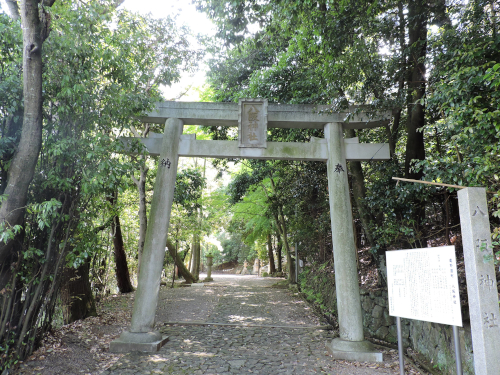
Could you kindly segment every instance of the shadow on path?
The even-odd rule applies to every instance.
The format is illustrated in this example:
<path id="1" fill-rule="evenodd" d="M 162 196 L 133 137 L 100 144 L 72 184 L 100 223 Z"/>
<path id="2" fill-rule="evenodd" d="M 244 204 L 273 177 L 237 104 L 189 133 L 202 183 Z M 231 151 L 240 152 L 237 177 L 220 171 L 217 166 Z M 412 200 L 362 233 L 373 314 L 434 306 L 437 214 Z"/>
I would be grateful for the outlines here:
<path id="1" fill-rule="evenodd" d="M 333 360 L 327 353 L 325 344 L 336 336 L 335 331 L 323 329 L 325 324 L 301 298 L 287 290 L 272 287 L 279 279 L 234 275 L 215 275 L 213 282 L 198 286 L 169 289 L 163 288 L 160 293 L 160 300 L 156 316 L 158 329 L 170 336 L 170 341 L 156 354 L 129 353 L 102 374 L 111 375 L 142 374 L 240 374 L 244 373 L 267 374 L 398 374 L 397 353 L 393 350 L 384 352 L 386 361 L 378 364 L 364 364 Z M 415 370 L 408 368 L 407 373 L 419 374 Z"/>

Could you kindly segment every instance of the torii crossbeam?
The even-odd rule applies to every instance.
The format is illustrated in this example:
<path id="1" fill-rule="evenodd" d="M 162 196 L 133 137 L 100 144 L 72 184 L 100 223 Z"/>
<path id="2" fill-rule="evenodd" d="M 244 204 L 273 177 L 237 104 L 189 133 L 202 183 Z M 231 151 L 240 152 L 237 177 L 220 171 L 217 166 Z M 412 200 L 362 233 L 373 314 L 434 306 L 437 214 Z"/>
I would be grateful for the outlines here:
<path id="1" fill-rule="evenodd" d="M 327 106 L 268 104 L 266 99 L 243 99 L 238 103 L 208 103 L 166 102 L 158 104 L 156 110 L 141 120 L 150 123 L 165 123 L 165 130 L 163 135 L 153 133 L 147 138 L 140 139 L 151 155 L 160 155 L 144 249 L 143 253 L 130 330 L 125 332 L 109 346 L 111 351 L 122 352 L 136 350 L 150 352 L 156 351 L 169 339 L 154 331 L 154 320 L 158 299 L 161 273 L 169 223 L 179 156 L 196 157 L 326 161 L 327 165 L 336 290 L 340 337 L 326 344 L 333 358 L 362 361 L 382 361 L 382 354 L 374 351 L 372 345 L 364 338 L 356 259 L 346 161 L 386 160 L 390 158 L 388 144 L 360 144 L 357 138 L 343 139 L 343 129 L 371 128 L 387 124 L 391 116 L 389 112 L 373 116 L 359 108 L 351 108 L 351 112 L 339 113 L 330 113 Z M 182 135 L 183 124 L 219 126 L 238 126 L 239 141 L 206 141 L 196 140 L 194 135 Z M 313 138 L 310 143 L 287 142 L 267 142 L 267 127 L 324 129 L 325 139 Z M 130 139 L 124 138 L 126 144 Z"/>

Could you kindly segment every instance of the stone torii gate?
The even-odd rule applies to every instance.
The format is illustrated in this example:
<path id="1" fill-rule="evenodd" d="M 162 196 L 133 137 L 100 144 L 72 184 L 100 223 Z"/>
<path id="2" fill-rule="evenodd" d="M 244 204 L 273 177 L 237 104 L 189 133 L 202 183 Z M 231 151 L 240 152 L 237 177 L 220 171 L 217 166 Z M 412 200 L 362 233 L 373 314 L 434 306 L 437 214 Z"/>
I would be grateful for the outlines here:
<path id="1" fill-rule="evenodd" d="M 154 134 L 141 140 L 151 155 L 160 155 L 141 265 L 130 328 L 110 344 L 110 351 L 119 352 L 133 351 L 156 352 L 169 338 L 154 331 L 154 319 L 158 301 L 160 281 L 176 177 L 179 156 L 222 158 L 243 158 L 322 161 L 327 162 L 328 181 L 337 302 L 340 337 L 326 344 L 333 358 L 362 361 L 382 361 L 382 354 L 375 352 L 371 344 L 364 337 L 351 209 L 346 161 L 386 160 L 390 158 L 388 144 L 360 144 L 357 138 L 343 139 L 343 130 L 379 127 L 388 123 L 391 113 L 371 117 L 365 112 L 353 115 L 347 123 L 348 113 L 328 113 L 328 106 L 268 104 L 267 99 L 244 99 L 237 103 L 210 103 L 164 102 L 159 104 L 156 110 L 141 120 L 150 123 L 165 123 L 164 135 Z M 182 135 L 183 124 L 217 126 L 238 126 L 239 141 L 196 140 L 194 135 Z M 312 138 L 310 143 L 287 142 L 267 142 L 267 128 L 299 128 L 324 129 L 325 138 Z"/>

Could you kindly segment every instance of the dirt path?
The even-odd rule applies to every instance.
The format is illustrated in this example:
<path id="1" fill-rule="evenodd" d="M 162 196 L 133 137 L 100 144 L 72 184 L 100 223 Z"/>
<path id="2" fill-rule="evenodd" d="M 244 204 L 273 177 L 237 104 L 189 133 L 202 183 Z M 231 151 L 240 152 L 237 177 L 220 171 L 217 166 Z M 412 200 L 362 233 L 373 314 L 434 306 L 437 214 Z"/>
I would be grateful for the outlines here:
<path id="1" fill-rule="evenodd" d="M 385 362 L 378 364 L 364 364 L 333 360 L 326 352 L 325 343 L 337 336 L 335 331 L 323 329 L 325 324 L 300 297 L 285 289 L 272 287 L 279 280 L 252 276 L 226 275 L 213 275 L 214 282 L 195 287 L 161 288 L 156 327 L 170 337 L 169 342 L 156 354 L 146 354 L 132 353 L 124 355 L 115 355 L 108 352 L 109 342 L 127 327 L 130 317 L 129 313 L 133 298 L 126 296 L 120 296 L 107 300 L 98 318 L 92 318 L 63 328 L 47 341 L 48 345 L 35 355 L 32 361 L 25 363 L 18 374 L 101 374 L 110 375 L 143 374 L 234 374 L 246 373 L 267 374 L 399 374 L 395 350 L 384 350 Z M 419 374 L 415 369 L 408 367 L 407 373 Z"/>

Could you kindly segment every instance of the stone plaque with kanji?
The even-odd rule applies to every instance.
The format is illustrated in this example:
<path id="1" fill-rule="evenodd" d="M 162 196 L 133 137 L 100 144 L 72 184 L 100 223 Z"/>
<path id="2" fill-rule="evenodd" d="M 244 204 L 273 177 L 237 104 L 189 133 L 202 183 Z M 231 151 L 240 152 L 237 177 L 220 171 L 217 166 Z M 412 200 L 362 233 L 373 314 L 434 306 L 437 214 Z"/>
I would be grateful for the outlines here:
<path id="1" fill-rule="evenodd" d="M 239 104 L 239 147 L 267 148 L 267 110 L 268 102 L 264 99 L 240 99 Z"/>

